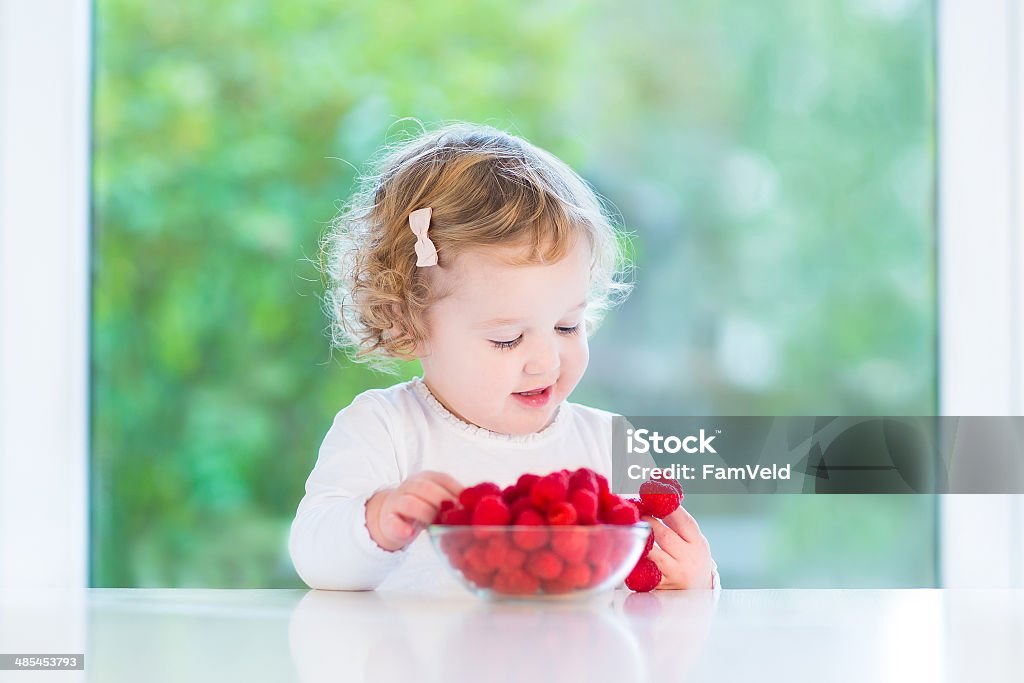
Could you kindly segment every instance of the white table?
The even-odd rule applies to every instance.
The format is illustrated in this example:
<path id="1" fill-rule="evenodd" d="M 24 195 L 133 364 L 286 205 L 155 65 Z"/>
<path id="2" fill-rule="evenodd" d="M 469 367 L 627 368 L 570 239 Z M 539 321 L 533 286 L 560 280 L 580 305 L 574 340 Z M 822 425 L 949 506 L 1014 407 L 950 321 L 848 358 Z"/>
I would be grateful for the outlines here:
<path id="1" fill-rule="evenodd" d="M 86 653 L 85 671 L 0 672 L 0 681 L 286 681 L 474 681 L 715 681 L 1024 681 L 1024 591 L 884 590 L 724 590 L 716 600 L 709 591 L 632 593 L 618 591 L 584 603 L 485 603 L 463 591 L 371 592 L 356 593 L 286 590 L 91 589 L 69 594 L 0 592 L 0 653 Z"/>

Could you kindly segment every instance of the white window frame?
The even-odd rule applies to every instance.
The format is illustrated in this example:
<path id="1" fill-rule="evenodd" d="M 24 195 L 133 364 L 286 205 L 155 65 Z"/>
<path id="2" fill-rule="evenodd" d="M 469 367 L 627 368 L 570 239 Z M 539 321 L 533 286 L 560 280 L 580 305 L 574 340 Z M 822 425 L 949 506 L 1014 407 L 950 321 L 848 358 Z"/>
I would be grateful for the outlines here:
<path id="1" fill-rule="evenodd" d="M 1024 11 L 1019 0 L 938 1 L 939 223 L 940 414 L 947 415 L 1022 415 L 1024 321 L 1022 191 L 1024 91 Z M 956 588 L 1024 587 L 1024 502 L 1021 495 L 949 495 L 940 496 L 940 586 Z"/>
<path id="2" fill-rule="evenodd" d="M 88 585 L 88 439 L 89 187 L 91 3 L 86 0 L 0 0 L 0 590 L 71 589 Z"/>
<path id="3" fill-rule="evenodd" d="M 0 0 L 0 590 L 12 587 L 76 587 L 88 584 L 89 239 L 91 3 L 86 0 Z M 1022 211 L 1024 84 L 1024 11 L 1019 0 L 938 1 L 939 212 L 940 412 L 945 415 L 1024 415 L 1024 311 Z M 946 496 L 941 499 L 941 586 L 1024 586 L 1024 503 L 1021 496 Z"/>

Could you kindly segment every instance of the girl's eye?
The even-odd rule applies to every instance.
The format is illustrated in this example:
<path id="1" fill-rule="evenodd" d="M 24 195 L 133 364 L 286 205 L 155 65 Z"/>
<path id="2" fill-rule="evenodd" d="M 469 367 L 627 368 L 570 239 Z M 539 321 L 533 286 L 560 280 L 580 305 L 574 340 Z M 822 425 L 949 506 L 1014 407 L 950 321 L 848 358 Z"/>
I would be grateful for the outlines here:
<path id="1" fill-rule="evenodd" d="M 491 340 L 492 345 L 496 348 L 504 350 L 511 349 L 518 345 L 522 339 L 522 334 L 518 337 L 510 341 L 497 341 Z"/>
<path id="2" fill-rule="evenodd" d="M 506 350 L 511 349 L 517 346 L 521 343 L 523 336 L 521 335 L 518 337 L 509 341 L 500 341 L 490 340 L 491 344 L 497 349 Z M 578 324 L 571 327 L 557 327 L 555 328 L 558 333 L 567 336 L 571 336 L 580 333 L 580 325 Z"/>

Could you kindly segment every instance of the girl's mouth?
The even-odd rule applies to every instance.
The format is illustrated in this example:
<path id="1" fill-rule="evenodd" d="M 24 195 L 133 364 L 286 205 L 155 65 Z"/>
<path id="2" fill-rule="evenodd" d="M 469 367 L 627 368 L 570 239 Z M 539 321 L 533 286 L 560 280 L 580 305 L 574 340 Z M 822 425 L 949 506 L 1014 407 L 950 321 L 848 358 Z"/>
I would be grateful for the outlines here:
<path id="1" fill-rule="evenodd" d="M 537 389 L 525 392 L 514 393 L 513 396 L 521 403 L 529 407 L 542 407 L 548 402 L 551 396 L 553 384 L 541 389 Z"/>

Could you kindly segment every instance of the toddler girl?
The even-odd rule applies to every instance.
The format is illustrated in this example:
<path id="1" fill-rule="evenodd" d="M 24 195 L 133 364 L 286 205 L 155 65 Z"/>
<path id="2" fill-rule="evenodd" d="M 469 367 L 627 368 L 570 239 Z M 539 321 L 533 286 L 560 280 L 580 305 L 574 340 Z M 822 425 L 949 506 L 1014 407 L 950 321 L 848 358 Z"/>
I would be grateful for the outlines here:
<path id="1" fill-rule="evenodd" d="M 588 339 L 605 311 L 628 294 L 630 285 L 615 278 L 623 266 L 617 236 L 594 192 L 563 161 L 519 138 L 482 125 L 456 124 L 420 136 L 389 152 L 338 217 L 324 245 L 331 285 L 326 296 L 335 346 L 354 350 L 353 359 L 390 371 L 396 359 L 420 359 L 424 376 L 391 387 L 366 391 L 338 413 L 324 440 L 291 529 L 289 549 L 298 574 L 311 588 L 349 590 L 437 582 L 447 574 L 422 531 L 445 500 L 457 497 L 463 486 L 487 480 L 505 487 L 523 474 L 589 467 L 611 479 L 612 414 L 567 401 L 589 363 Z M 718 580 L 707 542 L 693 518 L 682 508 L 662 521 L 650 517 L 657 545 L 650 555 L 664 573 L 662 588 L 717 588 Z"/>

